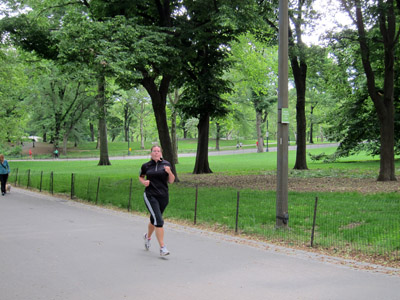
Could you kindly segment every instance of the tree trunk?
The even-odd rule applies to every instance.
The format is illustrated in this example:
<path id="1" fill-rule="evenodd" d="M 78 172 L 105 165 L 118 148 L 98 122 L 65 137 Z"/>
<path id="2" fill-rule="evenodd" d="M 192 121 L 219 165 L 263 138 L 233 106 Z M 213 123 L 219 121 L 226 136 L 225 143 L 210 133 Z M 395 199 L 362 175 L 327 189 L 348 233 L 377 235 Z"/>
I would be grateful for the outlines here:
<path id="1" fill-rule="evenodd" d="M 129 108 L 127 102 L 124 107 L 124 136 L 125 142 L 128 142 L 129 136 L 129 117 L 130 119 L 129 112 Z"/>
<path id="2" fill-rule="evenodd" d="M 221 127 L 219 123 L 220 122 L 216 122 L 216 150 L 219 151 L 220 149 L 220 135 Z"/>
<path id="3" fill-rule="evenodd" d="M 57 112 L 55 115 L 55 123 L 54 134 L 53 141 L 54 145 L 54 149 L 58 147 L 59 145 L 60 136 L 61 128 L 61 123 L 60 116 Z"/>
<path id="4" fill-rule="evenodd" d="M 143 150 L 145 148 L 144 143 L 144 124 L 143 124 L 144 122 L 142 118 L 140 120 L 140 139 L 141 149 Z"/>
<path id="5" fill-rule="evenodd" d="M 179 163 L 178 158 L 178 141 L 176 131 L 176 122 L 177 114 L 175 110 L 174 108 L 171 117 L 171 134 L 172 142 L 173 156 L 173 160 L 175 164 L 177 164 Z"/>
<path id="6" fill-rule="evenodd" d="M 96 141 L 95 140 L 95 137 L 94 126 L 92 122 L 89 123 L 90 129 L 90 137 L 92 142 Z"/>
<path id="7" fill-rule="evenodd" d="M 394 124 L 393 115 L 394 107 L 391 112 L 391 114 L 387 108 L 388 114 L 381 122 L 381 127 L 380 132 L 381 136 L 380 139 L 381 143 L 380 150 L 380 170 L 379 175 L 377 181 L 396 181 L 395 171 L 394 148 Z"/>
<path id="8" fill-rule="evenodd" d="M 96 146 L 96 150 L 99 149 L 100 149 L 100 129 L 99 127 L 97 131 Z"/>
<path id="9" fill-rule="evenodd" d="M 170 97 L 172 105 L 171 122 L 171 132 L 172 146 L 174 163 L 177 164 L 179 163 L 178 158 L 178 149 L 177 128 L 176 122 L 177 118 L 177 112 L 175 106 L 179 101 L 179 90 L 175 88 L 174 97 L 172 100 Z"/>
<path id="10" fill-rule="evenodd" d="M 374 104 L 380 123 L 380 169 L 377 181 L 393 181 L 397 180 L 395 174 L 394 143 L 394 76 L 395 48 L 398 41 L 398 35 L 396 38 L 396 23 L 395 10 L 393 0 L 389 0 L 384 6 L 380 7 L 379 23 L 384 47 L 384 74 L 383 93 L 376 86 L 375 75 L 370 60 L 370 51 L 365 29 L 364 25 L 361 2 L 356 1 L 356 23 L 359 36 L 359 42 L 364 71 L 367 78 L 367 85 L 369 94 Z"/>
<path id="11" fill-rule="evenodd" d="M 201 115 L 199 120 L 198 127 L 198 141 L 196 159 L 195 165 L 193 173 L 194 174 L 212 173 L 212 172 L 209 166 L 208 157 L 209 130 L 209 120 L 210 118 L 208 112 L 207 114 Z"/>
<path id="12" fill-rule="evenodd" d="M 263 151 L 263 137 L 261 129 L 262 123 L 262 111 L 256 110 L 256 119 L 257 137 L 257 142 L 258 140 L 257 147 L 257 151 L 258 153 L 262 153 Z"/>
<path id="13" fill-rule="evenodd" d="M 98 121 L 100 139 L 100 159 L 98 165 L 111 165 L 109 158 L 108 151 L 107 132 L 106 117 L 107 111 L 106 107 L 105 84 L 105 78 L 103 74 L 101 74 L 98 79 L 98 93 L 96 98 L 98 106 L 99 117 Z"/>
<path id="14" fill-rule="evenodd" d="M 314 107 L 315 106 L 311 105 L 311 111 L 310 116 L 311 114 L 310 121 L 310 134 L 309 143 L 312 144 L 314 143 L 313 138 L 313 111 Z"/>
<path id="15" fill-rule="evenodd" d="M 297 57 L 291 57 L 291 64 L 295 82 L 297 96 L 296 109 L 297 132 L 296 137 L 296 146 L 297 144 L 296 159 L 294 169 L 303 170 L 308 169 L 307 165 L 306 156 L 306 126 L 305 103 L 306 81 L 307 66 L 304 62 L 300 61 L 300 67 L 298 63 Z"/>
<path id="16" fill-rule="evenodd" d="M 292 20 L 295 26 L 296 37 L 297 41 L 297 48 L 293 37 L 292 30 L 289 30 L 289 55 L 295 83 L 297 97 L 296 110 L 297 132 L 296 142 L 297 146 L 296 155 L 296 160 L 294 168 L 295 169 L 303 170 L 308 169 L 306 158 L 306 125 L 305 104 L 306 84 L 307 66 L 305 52 L 305 46 L 302 40 L 302 34 L 301 25 L 303 21 L 302 18 L 302 7 L 306 2 L 298 0 L 298 15 L 297 19 L 293 17 Z"/>
<path id="17" fill-rule="evenodd" d="M 67 146 L 68 138 L 68 134 L 64 134 L 63 139 L 63 146 L 62 151 L 63 155 L 67 155 Z"/>
<path id="18" fill-rule="evenodd" d="M 160 143 L 163 150 L 163 157 L 171 163 L 171 170 L 175 176 L 175 181 L 178 182 L 178 177 L 176 171 L 173 155 L 172 144 L 168 129 L 166 109 L 166 100 L 170 78 L 164 76 L 161 81 L 159 90 L 158 90 L 153 78 L 148 77 L 147 74 L 144 74 L 144 79 L 142 80 L 142 84 L 149 94 L 152 100 L 152 105 L 156 121 Z"/>

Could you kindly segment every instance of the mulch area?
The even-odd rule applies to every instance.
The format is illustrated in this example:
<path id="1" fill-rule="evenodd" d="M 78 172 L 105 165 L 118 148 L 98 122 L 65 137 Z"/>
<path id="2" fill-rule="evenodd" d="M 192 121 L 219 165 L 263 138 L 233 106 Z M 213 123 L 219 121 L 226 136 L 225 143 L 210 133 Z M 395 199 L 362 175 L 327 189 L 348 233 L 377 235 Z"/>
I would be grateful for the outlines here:
<path id="1" fill-rule="evenodd" d="M 347 178 L 343 177 L 339 178 L 333 177 L 304 178 L 292 177 L 288 177 L 288 187 L 289 191 L 306 192 L 348 192 L 375 193 L 400 192 L 400 181 L 384 182 L 379 182 L 375 179 L 371 178 Z M 179 174 L 179 184 L 184 186 L 215 187 L 231 187 L 239 189 L 268 190 L 276 190 L 276 184 L 277 180 L 276 175 L 245 175 L 231 176 L 216 174 Z"/>

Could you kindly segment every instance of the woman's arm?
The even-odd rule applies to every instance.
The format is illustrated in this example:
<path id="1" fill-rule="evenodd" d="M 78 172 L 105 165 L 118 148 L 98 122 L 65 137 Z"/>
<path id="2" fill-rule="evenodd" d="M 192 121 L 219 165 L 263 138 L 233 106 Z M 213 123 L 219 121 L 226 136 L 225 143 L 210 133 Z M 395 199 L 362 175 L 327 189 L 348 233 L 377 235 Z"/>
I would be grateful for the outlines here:
<path id="1" fill-rule="evenodd" d="M 145 176 L 139 176 L 139 181 L 146 187 L 148 187 L 150 183 L 150 181 L 145 179 Z"/>
<path id="2" fill-rule="evenodd" d="M 164 168 L 166 172 L 167 172 L 169 176 L 168 177 L 168 181 L 171 185 L 175 180 L 175 176 L 172 172 L 169 166 L 165 166 Z"/>

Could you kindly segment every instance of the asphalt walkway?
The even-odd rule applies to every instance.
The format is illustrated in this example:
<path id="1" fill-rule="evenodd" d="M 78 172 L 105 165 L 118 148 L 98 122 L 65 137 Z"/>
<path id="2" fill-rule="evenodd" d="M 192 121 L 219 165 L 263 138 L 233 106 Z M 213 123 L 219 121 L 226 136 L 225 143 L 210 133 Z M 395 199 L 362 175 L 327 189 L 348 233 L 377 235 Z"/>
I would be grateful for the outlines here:
<path id="1" fill-rule="evenodd" d="M 13 188 L 11 192 L 0 199 L 0 300 L 7 300 L 117 300 L 124 299 L 197 300 L 289 299 L 400 299 L 400 270 L 368 265 L 359 265 L 353 262 L 278 247 L 237 237 L 209 232 L 194 228 L 166 222 L 166 241 L 171 254 L 168 258 L 161 258 L 155 240 L 149 252 L 144 250 L 142 236 L 147 224 L 147 217 L 93 206 L 20 189 Z"/>

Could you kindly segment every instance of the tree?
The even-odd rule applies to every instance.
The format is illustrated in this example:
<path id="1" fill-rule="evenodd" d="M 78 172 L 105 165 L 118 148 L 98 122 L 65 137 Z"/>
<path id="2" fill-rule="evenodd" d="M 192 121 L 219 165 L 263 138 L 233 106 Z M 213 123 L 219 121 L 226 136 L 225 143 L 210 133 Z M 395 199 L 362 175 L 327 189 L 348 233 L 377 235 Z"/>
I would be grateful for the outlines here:
<path id="1" fill-rule="evenodd" d="M 231 58 L 234 62 L 234 66 L 229 75 L 231 79 L 235 84 L 234 90 L 244 98 L 250 100 L 255 112 L 256 118 L 256 129 L 258 145 L 257 146 L 257 152 L 263 152 L 264 139 L 263 128 L 263 124 L 265 123 L 272 105 L 277 102 L 277 97 L 276 93 L 277 89 L 278 65 L 277 48 L 259 40 L 253 35 L 247 34 L 239 37 L 237 43 L 233 43 L 231 52 L 232 54 Z"/>
<path id="2" fill-rule="evenodd" d="M 146 131 L 149 132 L 150 127 L 151 129 L 149 115 L 154 114 L 153 110 L 151 108 L 151 100 L 148 95 L 146 91 L 142 88 L 135 88 L 128 91 L 122 92 L 124 104 L 124 112 L 130 111 L 131 115 L 125 123 L 131 124 L 134 116 L 136 121 L 137 120 L 139 124 L 138 133 L 140 137 L 141 149 L 144 149 L 144 143 L 146 135 Z M 127 116 L 127 113 L 123 114 Z"/>
<path id="3" fill-rule="evenodd" d="M 210 119 L 225 116 L 228 112 L 228 101 L 221 96 L 231 91 L 230 82 L 223 78 L 224 72 L 231 66 L 227 59 L 230 43 L 241 33 L 254 27 L 257 17 L 254 1 L 184 1 L 186 10 L 183 14 L 186 19 L 185 31 L 181 35 L 183 39 L 182 43 L 185 47 L 185 62 L 183 66 L 185 80 L 183 96 L 180 106 L 187 115 L 199 119 L 198 130 L 198 142 L 195 165 L 193 174 L 212 173 L 208 160 L 208 147 Z"/>
<path id="4" fill-rule="evenodd" d="M 63 154 L 67 155 L 67 141 L 76 124 L 81 121 L 84 114 L 91 106 L 93 102 L 93 98 L 87 92 L 88 88 L 87 81 L 72 78 L 66 74 L 62 74 L 56 65 L 49 61 L 42 60 L 31 67 L 39 69 L 35 73 L 37 78 L 35 81 L 32 75 L 30 83 L 31 85 L 31 92 L 26 101 L 33 109 L 30 114 L 34 124 L 39 132 L 45 132 L 50 133 L 54 148 L 60 147 L 60 141 L 63 140 Z"/>
<path id="5" fill-rule="evenodd" d="M 176 21 L 179 16 L 178 12 L 182 6 L 181 1 L 172 1 L 168 0 L 160 1 L 135 1 L 117 0 L 112 2 L 100 0 L 90 2 L 98 19 L 106 20 L 119 30 L 112 36 L 113 43 L 118 46 L 118 50 L 107 56 L 117 72 L 116 76 L 118 84 L 127 89 L 141 85 L 146 89 L 152 100 L 152 104 L 157 126 L 159 139 L 162 147 L 164 158 L 171 162 L 171 168 L 175 176 L 175 181 L 179 181 L 175 168 L 171 139 L 169 134 L 166 111 L 166 100 L 172 78 L 180 69 L 181 58 L 178 49 L 180 44 L 177 38 L 180 28 Z"/>
<path id="6" fill-rule="evenodd" d="M 72 3 L 61 1 L 54 1 L 50 3 L 32 0 L 26 2 L 32 10 L 26 10 L 26 12 L 15 17 L 8 17 L 1 20 L 1 32 L 7 32 L 13 43 L 26 51 L 36 53 L 40 58 L 48 59 L 65 66 L 64 71 L 71 71 L 76 73 L 81 71 L 81 67 L 85 65 L 85 69 L 97 74 L 97 81 L 98 93 L 96 99 L 99 109 L 98 113 L 100 140 L 100 156 L 99 165 L 110 165 L 108 154 L 106 119 L 106 106 L 107 100 L 105 87 L 107 72 L 109 72 L 109 67 L 104 58 L 110 44 L 104 43 L 107 35 L 112 35 L 112 26 L 106 23 L 94 22 L 93 15 L 90 14 L 90 6 L 87 1 Z M 24 2 L 16 1 L 22 8 L 26 8 Z M 88 13 L 92 19 L 88 20 Z M 80 62 L 80 67 L 75 66 Z"/>
<path id="7" fill-rule="evenodd" d="M 379 120 L 380 128 L 380 169 L 377 181 L 396 181 L 395 172 L 394 147 L 394 104 L 395 54 L 395 48 L 399 41 L 400 30 L 395 28 L 397 27 L 396 18 L 400 12 L 400 1 L 388 0 L 387 1 L 379 0 L 375 2 L 363 2 L 359 0 L 342 0 L 342 5 L 353 21 L 357 29 L 359 47 L 361 55 L 361 59 L 367 82 L 367 88 L 368 94 L 374 105 Z M 379 60 L 374 54 L 375 48 L 379 43 L 382 47 L 380 51 L 384 53 Z M 380 60 L 381 64 L 376 67 L 376 62 Z M 378 67 L 383 65 L 383 70 Z"/>
<path id="8" fill-rule="evenodd" d="M 171 115 L 171 138 L 172 142 L 173 154 L 174 163 L 177 164 L 179 163 L 178 158 L 178 146 L 177 129 L 177 125 L 178 109 L 177 105 L 179 102 L 181 95 L 178 88 L 175 88 L 174 91 L 173 95 L 169 94 L 168 96 L 170 105 Z"/>
<path id="9" fill-rule="evenodd" d="M 289 28 L 289 57 L 295 84 L 297 94 L 296 111 L 296 122 L 297 126 L 296 135 L 296 145 L 297 143 L 296 160 L 294 169 L 308 169 L 306 157 L 306 115 L 305 111 L 306 93 L 307 65 L 307 47 L 302 40 L 303 28 L 302 28 L 305 19 L 310 13 L 311 5 L 313 1 L 311 0 L 296 0 L 297 4 L 289 13 L 290 19 L 294 25 L 294 32 Z"/>
<path id="10" fill-rule="evenodd" d="M 26 126 L 26 117 L 29 111 L 28 107 L 24 103 L 23 101 L 28 93 L 29 93 L 27 84 L 28 80 L 25 70 L 26 66 L 25 63 L 18 58 L 18 52 L 14 49 L 6 47 L 0 51 L 0 107 L 3 107 L 0 111 L 0 128 L 2 129 L 2 133 L 0 136 L 0 143 L 14 143 L 22 140 L 22 136 L 24 135 Z"/>

